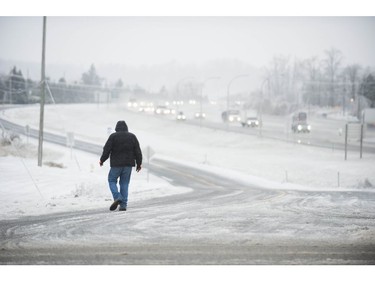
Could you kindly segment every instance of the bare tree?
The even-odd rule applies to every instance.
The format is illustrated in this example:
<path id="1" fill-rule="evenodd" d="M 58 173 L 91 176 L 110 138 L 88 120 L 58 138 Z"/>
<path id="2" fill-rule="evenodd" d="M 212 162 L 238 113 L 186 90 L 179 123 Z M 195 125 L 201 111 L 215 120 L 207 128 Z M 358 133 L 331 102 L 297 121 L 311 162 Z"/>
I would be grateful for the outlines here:
<path id="1" fill-rule="evenodd" d="M 280 56 L 275 56 L 272 61 L 269 72 L 270 76 L 270 83 L 272 88 L 272 92 L 274 96 L 282 99 L 287 100 L 287 96 L 289 92 L 290 70 L 289 61 L 290 61 L 288 57 Z"/>
<path id="2" fill-rule="evenodd" d="M 375 108 L 375 76 L 374 74 L 370 72 L 371 73 L 367 73 L 363 76 L 363 80 L 361 84 L 361 91 L 363 96 L 367 101 L 370 107 L 371 108 Z"/>
<path id="3" fill-rule="evenodd" d="M 333 48 L 329 49 L 331 50 L 325 50 L 326 58 L 324 61 L 329 84 L 329 94 L 330 92 L 328 103 L 329 106 L 334 106 L 335 104 L 335 85 L 336 79 L 339 73 L 339 68 L 343 59 L 343 57 L 341 51 L 337 49 Z"/>
<path id="4" fill-rule="evenodd" d="M 350 94 L 352 102 L 356 101 L 357 105 L 356 114 L 358 118 L 360 118 L 360 114 L 359 110 L 360 104 L 360 100 L 358 88 L 357 86 L 359 82 L 359 72 L 361 68 L 361 66 L 357 64 L 351 64 L 353 65 L 349 65 L 345 68 L 345 72 L 348 77 L 348 78 L 350 85 Z"/>
<path id="5" fill-rule="evenodd" d="M 300 93 L 303 87 L 303 82 L 305 79 L 305 72 L 304 74 L 305 66 L 305 62 L 296 58 L 295 57 L 294 61 L 291 80 L 290 87 L 290 91 L 293 96 L 294 97 L 297 109 L 299 109 L 301 96 L 300 98 Z"/>
<path id="6" fill-rule="evenodd" d="M 352 98 L 356 98 L 357 90 L 357 85 L 359 81 L 359 72 L 361 68 L 361 66 L 357 64 L 351 64 L 353 65 L 349 65 L 345 68 L 345 72 L 347 75 L 349 80 L 350 86 L 350 90 L 351 96 Z"/>
<path id="7" fill-rule="evenodd" d="M 322 106 L 321 95 L 321 78 L 322 74 L 321 67 L 321 62 L 318 57 L 315 56 L 310 58 L 305 61 L 305 66 L 307 73 L 307 79 L 308 79 L 305 84 L 305 101 L 310 104 Z"/>

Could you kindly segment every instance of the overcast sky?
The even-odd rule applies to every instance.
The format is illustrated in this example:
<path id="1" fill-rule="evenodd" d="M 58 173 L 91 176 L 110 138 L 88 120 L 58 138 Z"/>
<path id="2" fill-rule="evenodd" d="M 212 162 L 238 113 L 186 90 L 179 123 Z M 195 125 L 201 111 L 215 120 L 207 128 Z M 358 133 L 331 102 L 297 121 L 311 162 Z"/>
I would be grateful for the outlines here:
<path id="1" fill-rule="evenodd" d="M 358 63 L 367 66 L 375 66 L 375 17 L 47 17 L 47 63 L 89 64 L 114 63 L 136 65 L 144 64 L 149 65 L 167 62 L 174 60 L 181 63 L 203 63 L 210 59 L 236 58 L 260 67 L 267 65 L 275 55 L 281 54 L 301 58 L 308 58 L 312 56 L 324 57 L 324 50 L 334 47 L 342 51 L 345 58 L 345 64 Z M 41 62 L 42 28 L 42 17 L 0 17 L 0 59 Z"/>

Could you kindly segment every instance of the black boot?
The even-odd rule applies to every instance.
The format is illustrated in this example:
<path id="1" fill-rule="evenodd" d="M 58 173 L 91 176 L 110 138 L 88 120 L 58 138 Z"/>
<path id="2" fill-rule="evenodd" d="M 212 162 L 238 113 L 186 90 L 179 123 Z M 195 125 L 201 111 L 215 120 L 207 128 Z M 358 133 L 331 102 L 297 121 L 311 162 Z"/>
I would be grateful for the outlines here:
<path id="1" fill-rule="evenodd" d="M 118 206 L 121 202 L 120 200 L 115 200 L 110 207 L 110 211 L 112 211 L 116 210 Z"/>

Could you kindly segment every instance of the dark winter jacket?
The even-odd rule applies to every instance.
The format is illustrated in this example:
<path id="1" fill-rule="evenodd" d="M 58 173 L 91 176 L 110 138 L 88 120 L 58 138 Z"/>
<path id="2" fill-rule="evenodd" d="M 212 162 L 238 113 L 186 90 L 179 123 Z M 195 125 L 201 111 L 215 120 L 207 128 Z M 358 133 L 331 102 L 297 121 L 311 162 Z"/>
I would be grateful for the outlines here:
<path id="1" fill-rule="evenodd" d="M 136 166 L 134 165 L 141 166 L 142 162 L 142 154 L 139 143 L 135 135 L 129 132 L 125 121 L 118 121 L 115 130 L 116 132 L 111 134 L 103 148 L 103 152 L 100 160 L 103 164 L 110 156 L 110 166 L 113 167 Z"/>

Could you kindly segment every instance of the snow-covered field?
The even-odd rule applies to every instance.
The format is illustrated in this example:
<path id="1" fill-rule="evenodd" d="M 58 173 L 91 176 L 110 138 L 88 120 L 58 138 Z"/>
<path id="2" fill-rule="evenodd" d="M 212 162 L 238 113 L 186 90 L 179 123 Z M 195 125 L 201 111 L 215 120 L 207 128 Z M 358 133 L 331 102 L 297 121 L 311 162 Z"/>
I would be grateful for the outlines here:
<path id="1" fill-rule="evenodd" d="M 286 189 L 375 191 L 375 154 L 364 154 L 364 159 L 359 159 L 359 152 L 349 152 L 348 160 L 344 161 L 344 151 L 304 146 L 276 141 L 254 136 L 239 134 L 189 125 L 126 110 L 124 104 L 77 104 L 73 105 L 47 105 L 45 112 L 45 130 L 66 136 L 68 132 L 74 132 L 75 138 L 103 145 L 118 120 L 125 120 L 131 132 L 136 134 L 143 149 L 144 161 L 148 161 L 145 147 L 150 146 L 155 153 L 154 157 L 164 158 L 200 168 L 255 184 L 267 188 Z M 107 209 L 112 200 L 107 184 L 108 161 L 101 169 L 98 164 L 99 155 L 94 155 L 55 145 L 45 143 L 44 164 L 42 168 L 37 167 L 37 141 L 22 136 L 20 141 L 16 140 L 12 146 L 0 146 L 0 168 L 1 182 L 0 211 L 3 218 L 9 218 L 53 212 L 88 209 L 102 207 Z M 129 203 L 140 200 L 182 192 L 190 192 L 189 188 L 177 188 L 169 184 L 167 180 L 151 176 L 147 182 L 147 169 L 138 174 L 134 172 L 131 181 Z M 39 122 L 39 106 L 30 106 L 26 108 L 8 109 L 0 113 L 2 118 L 37 129 Z M 19 152 L 23 157 L 18 157 Z"/>
<path id="2" fill-rule="evenodd" d="M 56 145 L 45 143 L 43 167 L 37 167 L 37 144 L 35 140 L 30 139 L 28 145 L 26 139 L 22 137 L 22 144 L 17 141 L 11 146 L 0 146 L 0 167 L 1 181 L 0 212 L 3 219 L 9 219 L 24 216 L 45 214 L 55 212 L 61 212 L 101 208 L 108 209 L 113 200 L 107 184 L 108 169 L 104 167 L 100 168 L 98 164 L 98 157 L 85 152 L 75 151 Z M 171 185 L 165 180 L 157 178 L 150 174 L 148 182 L 146 170 L 137 174 L 134 170 L 129 192 L 130 203 L 142 200 L 189 191 L 189 189 L 177 188 Z M 17 156 L 21 154 L 22 158 Z"/>

